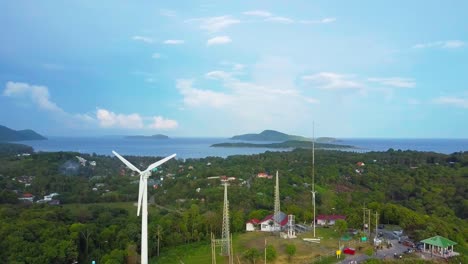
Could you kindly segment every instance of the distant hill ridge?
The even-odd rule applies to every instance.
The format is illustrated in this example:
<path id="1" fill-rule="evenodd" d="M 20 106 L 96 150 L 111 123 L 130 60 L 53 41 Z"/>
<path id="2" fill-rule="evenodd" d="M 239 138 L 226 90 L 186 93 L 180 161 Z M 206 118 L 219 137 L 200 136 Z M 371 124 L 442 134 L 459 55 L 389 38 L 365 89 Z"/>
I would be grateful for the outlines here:
<path id="1" fill-rule="evenodd" d="M 14 130 L 9 128 L 5 126 L 0 125 L 0 142 L 11 141 L 35 140 L 46 140 L 47 138 L 39 134 L 34 131 L 29 129 L 23 130 Z"/>
<path id="2" fill-rule="evenodd" d="M 264 131 L 258 134 L 246 134 L 233 136 L 231 139 L 235 140 L 256 141 L 289 141 L 293 140 L 298 141 L 310 141 L 310 139 L 305 137 L 293 135 L 289 135 L 284 133 L 273 130 L 264 130 Z"/>

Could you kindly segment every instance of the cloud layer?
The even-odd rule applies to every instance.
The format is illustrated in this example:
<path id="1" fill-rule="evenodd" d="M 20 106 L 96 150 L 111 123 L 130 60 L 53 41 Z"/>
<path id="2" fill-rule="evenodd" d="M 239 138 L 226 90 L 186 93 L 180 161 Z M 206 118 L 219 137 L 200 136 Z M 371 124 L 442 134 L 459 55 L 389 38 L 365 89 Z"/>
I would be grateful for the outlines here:
<path id="1" fill-rule="evenodd" d="M 207 43 L 208 46 L 216 45 L 227 44 L 233 41 L 231 39 L 229 36 L 216 36 L 218 37 L 214 37 L 208 40 Z"/>
<path id="2" fill-rule="evenodd" d="M 97 108 L 94 118 L 92 115 L 83 113 L 73 114 L 67 112 L 61 108 L 54 102 L 50 98 L 49 89 L 45 86 L 37 85 L 33 85 L 26 83 L 10 81 L 6 83 L 3 95 L 7 97 L 28 101 L 38 108 L 52 114 L 66 124 L 72 125 L 74 127 L 86 126 L 87 129 L 90 126 L 97 125 L 102 128 L 142 129 L 174 129 L 178 127 L 178 121 L 169 119 L 160 116 L 144 117 L 137 113 L 127 114 L 121 114 L 102 108 Z M 145 125 L 145 120 L 150 120 L 149 124 Z"/>

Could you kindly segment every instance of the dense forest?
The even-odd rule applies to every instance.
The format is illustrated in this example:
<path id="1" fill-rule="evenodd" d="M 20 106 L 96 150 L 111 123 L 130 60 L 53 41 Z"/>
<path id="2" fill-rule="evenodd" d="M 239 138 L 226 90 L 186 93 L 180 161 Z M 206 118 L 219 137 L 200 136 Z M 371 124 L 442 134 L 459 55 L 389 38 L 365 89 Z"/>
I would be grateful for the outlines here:
<path id="1" fill-rule="evenodd" d="M 135 263 L 139 250 L 140 222 L 133 204 L 137 199 L 138 179 L 114 157 L 63 152 L 51 153 L 36 153 L 29 156 L 20 156 L 7 152 L 0 155 L 0 238 L 0 258 L 10 263 L 70 263 L 76 260 L 82 263 L 98 258 L 103 263 Z M 322 214 L 344 214 L 349 227 L 362 228 L 362 206 L 378 211 L 381 223 L 400 225 L 414 239 L 419 240 L 435 235 L 445 236 L 459 243 L 457 250 L 468 254 L 468 152 L 447 155 L 427 152 L 402 151 L 390 149 L 385 152 L 356 153 L 340 151 L 320 150 L 315 153 L 315 173 L 317 196 L 317 213 Z M 220 235 L 223 188 L 219 179 L 207 179 L 216 176 L 237 177 L 229 185 L 229 199 L 231 214 L 231 230 L 238 233 L 244 231 L 246 221 L 252 218 L 261 218 L 273 212 L 273 180 L 256 177 L 258 173 L 265 172 L 272 175 L 279 171 L 282 212 L 296 215 L 296 221 L 310 224 L 312 220 L 311 190 L 312 154 L 310 150 L 299 149 L 288 152 L 268 152 L 256 155 L 223 158 L 209 157 L 202 159 L 170 160 L 153 175 L 149 192 L 150 202 L 149 229 L 150 256 L 157 256 L 157 238 L 163 248 L 201 241 L 208 241 L 211 232 Z M 58 193 L 59 206 L 20 202 L 17 198 L 28 192 L 39 199 L 50 193 Z M 158 159 L 157 157 L 127 157 L 129 161 L 143 168 Z M 83 165 L 78 162 L 77 155 L 97 163 Z M 31 181 L 27 184 L 19 180 L 26 177 Z"/>

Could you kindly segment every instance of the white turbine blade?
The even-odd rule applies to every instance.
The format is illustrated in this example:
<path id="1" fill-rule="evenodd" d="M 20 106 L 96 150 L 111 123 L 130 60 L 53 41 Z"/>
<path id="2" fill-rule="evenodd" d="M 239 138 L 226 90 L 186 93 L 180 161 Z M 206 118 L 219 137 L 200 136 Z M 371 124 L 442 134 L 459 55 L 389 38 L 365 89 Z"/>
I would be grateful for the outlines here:
<path id="1" fill-rule="evenodd" d="M 142 174 L 140 174 L 139 187 L 138 203 L 137 216 L 139 216 L 142 203 L 143 191 L 143 187 L 144 181 L 143 183 L 143 178 Z"/>
<path id="2" fill-rule="evenodd" d="M 120 155 L 117 152 L 113 151 L 111 152 L 120 159 L 126 166 L 132 170 L 137 172 L 140 173 L 142 172 L 136 167 Z"/>
<path id="3" fill-rule="evenodd" d="M 177 155 L 176 154 L 172 154 L 172 155 L 167 157 L 152 164 L 148 166 L 148 168 L 144 171 L 150 171 L 164 163 L 173 158 Z"/>

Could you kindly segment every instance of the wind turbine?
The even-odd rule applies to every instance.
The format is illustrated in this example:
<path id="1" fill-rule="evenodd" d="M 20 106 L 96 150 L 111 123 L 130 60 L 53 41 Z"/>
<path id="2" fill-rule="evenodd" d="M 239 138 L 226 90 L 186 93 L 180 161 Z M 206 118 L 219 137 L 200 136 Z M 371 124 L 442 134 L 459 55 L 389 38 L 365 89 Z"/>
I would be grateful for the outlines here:
<path id="1" fill-rule="evenodd" d="M 147 170 L 141 171 L 136 167 L 116 152 L 112 150 L 112 153 L 124 163 L 127 167 L 136 172 L 140 173 L 139 188 L 138 203 L 137 216 L 139 216 L 141 209 L 142 213 L 142 220 L 141 243 L 141 264 L 148 264 L 148 247 L 147 218 L 148 214 L 147 207 L 147 179 L 151 176 L 152 170 L 156 168 L 176 156 L 176 154 L 171 155 L 148 166 Z"/>

